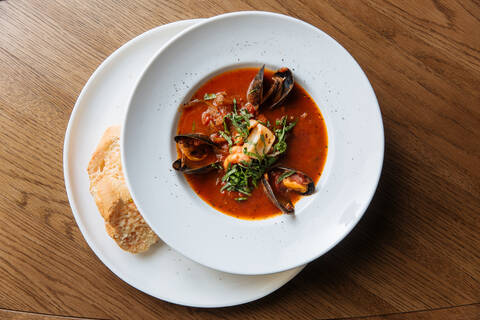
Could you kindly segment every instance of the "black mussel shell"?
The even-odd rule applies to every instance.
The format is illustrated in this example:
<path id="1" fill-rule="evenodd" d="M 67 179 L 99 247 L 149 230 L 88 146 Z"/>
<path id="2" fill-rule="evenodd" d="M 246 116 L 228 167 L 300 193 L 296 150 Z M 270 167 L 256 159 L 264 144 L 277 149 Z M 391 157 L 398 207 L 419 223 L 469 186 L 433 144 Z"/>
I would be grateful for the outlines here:
<path id="1" fill-rule="evenodd" d="M 208 135 L 193 133 L 191 134 L 181 134 L 174 137 L 174 141 L 177 142 L 178 142 L 183 139 L 196 139 L 201 141 L 214 147 L 218 147 L 218 145 L 212 141 L 211 140 Z"/>
<path id="2" fill-rule="evenodd" d="M 186 174 L 199 174 L 206 173 L 216 168 L 221 165 L 219 161 L 215 161 L 207 164 L 203 166 L 194 168 L 190 167 L 180 158 L 172 162 L 172 168 L 176 170 Z M 207 135 L 199 134 L 191 133 L 193 134 L 184 134 L 175 136 L 174 139 L 177 143 L 183 139 L 195 139 L 199 140 L 208 145 L 212 146 L 212 153 L 218 145 L 210 140 L 210 139 Z"/>
<path id="3" fill-rule="evenodd" d="M 270 184 L 269 179 L 269 175 L 267 171 L 263 176 L 262 179 L 262 183 L 263 189 L 265 193 L 271 202 L 284 213 L 287 214 L 294 214 L 294 206 L 290 200 L 280 196 L 276 195 L 275 194 Z"/>
<path id="4" fill-rule="evenodd" d="M 185 174 L 201 174 L 209 172 L 219 167 L 221 167 L 221 162 L 217 161 L 213 163 L 200 167 L 196 168 L 191 168 L 185 165 L 185 163 L 182 164 L 182 160 L 180 158 L 176 160 L 175 160 L 172 165 L 173 169 L 174 169 L 181 172 Z"/>
<path id="5" fill-rule="evenodd" d="M 272 170 L 276 170 L 274 169 L 285 171 L 295 171 L 295 175 L 301 175 L 304 179 L 308 181 L 307 188 L 306 192 L 302 193 L 299 192 L 299 194 L 304 195 L 310 195 L 314 193 L 315 191 L 315 183 L 314 183 L 312 178 L 303 172 L 295 169 L 281 166 L 276 166 L 271 169 Z"/>
<path id="6" fill-rule="evenodd" d="M 262 182 L 264 190 L 267 196 L 276 207 L 280 209 L 283 213 L 292 214 L 294 213 L 294 206 L 291 201 L 280 193 L 275 193 L 274 190 L 270 184 L 270 175 L 273 170 L 279 170 L 283 172 L 288 171 L 292 171 L 296 172 L 292 175 L 301 175 L 303 180 L 304 178 L 307 182 L 307 190 L 302 193 L 297 191 L 293 191 L 303 195 L 310 195 L 314 193 L 315 189 L 315 185 L 313 181 L 309 176 L 302 172 L 295 169 L 280 166 L 276 166 L 267 171 L 262 178 Z"/>
<path id="7" fill-rule="evenodd" d="M 269 108 L 272 109 L 276 107 L 285 100 L 285 99 L 294 87 L 294 79 L 293 74 L 289 68 L 283 67 L 278 70 L 273 74 L 272 78 L 273 82 L 272 86 L 269 91 L 265 95 L 264 102 L 269 102 Z"/>
<path id="8" fill-rule="evenodd" d="M 255 109 L 259 109 L 258 108 L 261 103 L 263 99 L 263 91 L 264 73 L 264 69 L 265 65 L 263 65 L 260 69 L 256 75 L 252 80 L 247 90 L 247 102 L 251 103 L 255 108 Z"/>

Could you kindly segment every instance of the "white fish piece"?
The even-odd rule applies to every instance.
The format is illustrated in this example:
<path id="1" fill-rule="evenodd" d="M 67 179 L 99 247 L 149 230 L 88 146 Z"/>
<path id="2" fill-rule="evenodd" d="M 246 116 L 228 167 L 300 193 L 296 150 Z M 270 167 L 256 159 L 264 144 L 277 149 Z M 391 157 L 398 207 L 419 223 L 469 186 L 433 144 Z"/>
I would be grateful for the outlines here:
<path id="1" fill-rule="evenodd" d="M 257 123 L 253 128 L 250 133 L 243 146 L 247 149 L 247 152 L 253 153 L 257 153 L 263 156 L 269 152 L 275 140 L 275 136 L 272 131 L 265 126 L 259 123 Z"/>

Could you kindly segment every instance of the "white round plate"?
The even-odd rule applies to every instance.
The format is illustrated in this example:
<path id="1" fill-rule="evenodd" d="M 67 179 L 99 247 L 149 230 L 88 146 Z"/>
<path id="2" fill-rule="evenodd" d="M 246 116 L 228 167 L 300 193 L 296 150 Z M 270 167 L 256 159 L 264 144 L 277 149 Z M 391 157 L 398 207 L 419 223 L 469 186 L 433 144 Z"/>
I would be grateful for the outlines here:
<path id="1" fill-rule="evenodd" d="M 139 76 L 151 58 L 164 43 L 179 32 L 201 20 L 181 21 L 156 28 L 141 35 L 124 45 L 103 62 L 93 74 L 80 94 L 71 116 L 66 133 L 64 149 L 64 171 L 66 188 L 71 207 L 79 228 L 90 247 L 104 264 L 120 278 L 132 286 L 157 298 L 178 304 L 201 307 L 216 307 L 229 306 L 244 303 L 258 299 L 276 290 L 296 275 L 303 267 L 286 272 L 265 276 L 240 276 L 221 272 L 202 266 L 181 255 L 163 243 L 157 244 L 146 253 L 135 255 L 122 251 L 106 233 L 103 221 L 89 192 L 89 182 L 86 170 L 89 159 L 105 129 L 111 125 L 122 123 L 129 97 Z"/>
<path id="2" fill-rule="evenodd" d="M 357 223 L 370 203 L 377 186 L 383 162 L 384 140 L 381 113 L 372 87 L 358 64 L 344 48 L 328 35 L 307 23 L 287 16 L 265 12 L 237 12 L 211 18 L 179 34 L 163 47 L 141 76 L 129 104 L 122 136 L 122 157 L 127 180 L 134 199 L 147 221 L 159 236 L 173 248 L 195 261 L 215 269 L 238 274 L 265 274 L 287 270 L 309 262 L 328 251 L 347 235 Z M 296 80 L 308 91 L 318 105 L 325 119 L 329 138 L 327 162 L 314 195 L 301 199 L 296 206 L 296 216 L 284 215 L 260 221 L 241 220 L 218 212 L 203 201 L 192 191 L 182 174 L 174 171 L 171 166 L 177 156 L 173 139 L 179 116 L 177 109 L 180 103 L 187 101 L 201 83 L 212 76 L 228 69 L 254 65 L 259 66 L 264 63 L 272 70 L 284 66 L 291 68 Z"/>

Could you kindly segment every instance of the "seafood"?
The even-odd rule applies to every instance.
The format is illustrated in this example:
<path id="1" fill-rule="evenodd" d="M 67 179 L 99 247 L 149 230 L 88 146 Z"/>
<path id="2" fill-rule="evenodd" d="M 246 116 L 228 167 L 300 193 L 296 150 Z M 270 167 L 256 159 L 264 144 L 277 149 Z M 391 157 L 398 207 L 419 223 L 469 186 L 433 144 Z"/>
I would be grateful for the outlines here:
<path id="1" fill-rule="evenodd" d="M 284 67 L 275 72 L 272 77 L 273 83 L 269 90 L 263 98 L 262 104 L 268 102 L 269 108 L 272 109 L 274 108 L 284 101 L 292 89 L 294 85 L 294 80 L 292 72 L 288 68 Z"/>
<path id="2" fill-rule="evenodd" d="M 247 155 L 243 152 L 243 147 L 241 146 L 235 146 L 230 149 L 230 154 L 226 157 L 224 161 L 223 166 L 225 170 L 228 170 L 229 166 L 238 163 L 245 162 L 249 162 L 251 159 L 251 157 Z"/>
<path id="3" fill-rule="evenodd" d="M 265 126 L 261 124 L 254 120 L 250 120 L 251 130 L 249 135 L 245 141 L 244 146 L 247 152 L 257 154 L 263 156 L 269 153 L 274 142 L 276 138 L 272 131 Z"/>
<path id="4" fill-rule="evenodd" d="M 294 192 L 303 195 L 310 195 L 314 193 L 315 189 L 315 185 L 313 181 L 309 176 L 302 172 L 291 168 L 277 166 L 264 173 L 262 180 L 263 187 L 266 194 L 273 204 L 283 212 L 289 214 L 294 214 L 294 206 L 291 201 L 289 195 L 290 192 Z"/>
<path id="5" fill-rule="evenodd" d="M 269 105 L 270 110 L 274 108 L 284 101 L 294 86 L 294 79 L 291 70 L 285 67 L 280 68 L 273 74 L 272 79 L 273 82 L 268 91 L 263 96 L 264 86 L 264 69 L 265 65 L 263 65 L 251 82 L 247 91 L 247 105 L 245 106 L 248 110 L 249 105 L 253 106 L 254 110 L 257 112 L 261 105 Z"/>
<path id="6" fill-rule="evenodd" d="M 210 140 L 208 136 L 200 134 L 184 134 L 182 135 L 177 135 L 174 139 L 177 144 L 178 149 L 181 156 L 175 161 L 174 161 L 172 165 L 174 169 L 187 174 L 194 174 L 205 173 L 215 168 L 215 167 L 218 162 L 215 150 L 218 146 Z"/>
<path id="7" fill-rule="evenodd" d="M 239 218 L 252 219 L 269 217 L 281 213 L 293 214 L 295 210 L 294 205 L 302 196 L 312 194 L 315 189 L 315 182 L 320 175 L 325 161 L 327 142 L 326 128 L 318 107 L 303 88 L 294 81 L 292 73 L 287 67 L 274 71 L 262 68 L 243 68 L 227 71 L 209 80 L 196 91 L 189 102 L 183 104 L 176 137 L 178 159 L 173 164 L 174 169 L 185 174 L 186 179 L 198 195 L 217 210 Z M 298 168 L 314 176 L 314 180 L 302 172 L 291 168 Z M 316 161 L 303 161 L 308 158 Z"/>
<path id="8" fill-rule="evenodd" d="M 258 110 L 263 99 L 263 91 L 264 73 L 264 69 L 265 65 L 263 65 L 260 69 L 256 75 L 252 80 L 248 88 L 246 96 L 247 96 L 247 102 L 254 106 L 255 110 Z"/>

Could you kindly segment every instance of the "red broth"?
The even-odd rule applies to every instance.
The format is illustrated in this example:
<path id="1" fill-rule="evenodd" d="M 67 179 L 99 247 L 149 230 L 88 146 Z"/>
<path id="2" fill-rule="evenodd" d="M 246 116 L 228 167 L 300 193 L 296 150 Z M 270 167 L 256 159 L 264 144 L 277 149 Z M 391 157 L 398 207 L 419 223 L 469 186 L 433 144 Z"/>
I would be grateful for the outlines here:
<path id="1" fill-rule="evenodd" d="M 285 115 L 298 120 L 297 124 L 291 131 L 287 140 L 288 148 L 286 154 L 277 162 L 282 165 L 302 171 L 310 176 L 317 183 L 322 173 L 326 160 L 328 148 L 328 142 L 326 126 L 321 113 L 315 102 L 299 84 L 295 83 L 294 87 L 285 101 L 275 109 L 260 108 L 259 113 L 264 115 L 272 124 Z M 252 220 L 269 218 L 281 214 L 280 210 L 272 204 L 265 194 L 260 182 L 246 201 L 237 201 L 238 193 L 232 193 L 227 191 L 219 192 L 222 186 L 220 182 L 225 172 L 221 170 L 216 170 L 205 174 L 191 175 L 184 175 L 192 188 L 201 198 L 214 208 L 221 212 L 237 218 Z M 240 104 L 245 101 L 248 87 L 252 79 L 259 70 L 255 68 L 242 68 L 225 72 L 210 79 L 197 90 L 192 99 L 203 99 L 204 95 L 224 91 L 230 96 L 234 96 Z M 178 134 L 197 133 L 203 133 L 209 135 L 214 132 L 210 127 L 202 124 L 202 114 L 207 108 L 203 103 L 199 105 L 187 108 L 182 111 L 177 130 Z M 268 85 L 273 73 L 271 70 L 265 70 L 265 80 Z M 295 194 L 292 202 L 294 203 L 300 199 L 300 195 Z"/>

